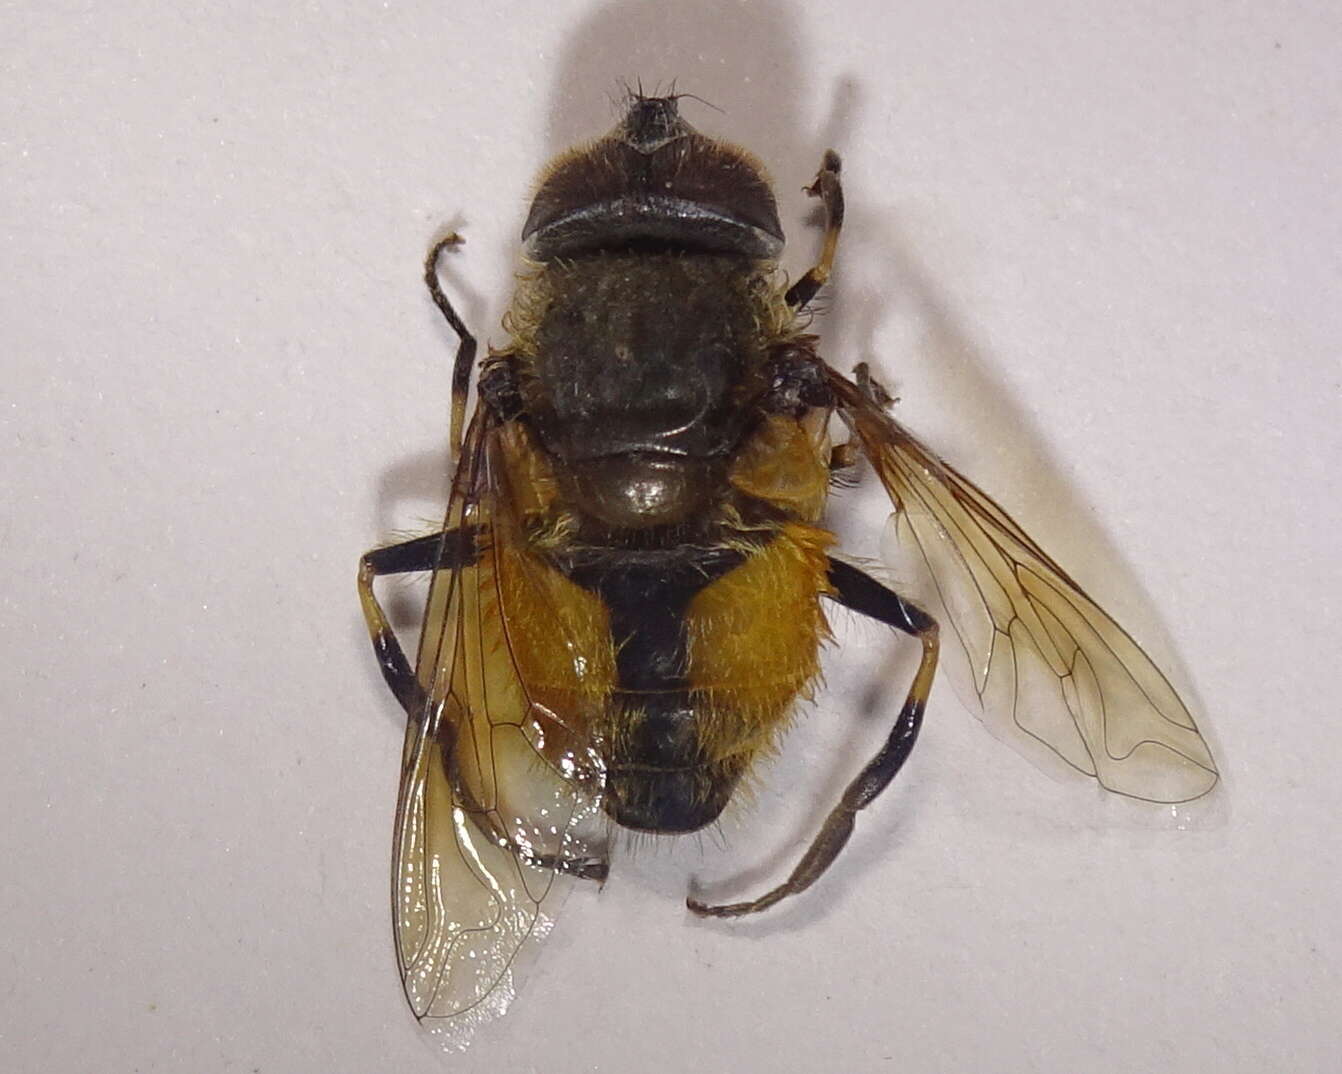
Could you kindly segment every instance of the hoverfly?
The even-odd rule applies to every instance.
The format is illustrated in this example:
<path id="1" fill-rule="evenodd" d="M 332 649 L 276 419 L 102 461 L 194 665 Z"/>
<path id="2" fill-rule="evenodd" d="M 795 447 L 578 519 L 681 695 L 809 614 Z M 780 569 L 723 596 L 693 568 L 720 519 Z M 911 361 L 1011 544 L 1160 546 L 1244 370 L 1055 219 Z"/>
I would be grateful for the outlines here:
<path id="1" fill-rule="evenodd" d="M 451 439 L 457 459 L 442 531 L 365 554 L 358 573 L 362 606 L 384 677 L 408 715 L 392 867 L 394 935 L 406 995 L 418 1019 L 458 1040 L 508 1005 L 517 955 L 550 926 L 541 904 L 566 878 L 604 879 L 611 826 L 660 833 L 692 832 L 716 820 L 750 766 L 772 747 L 816 677 L 829 600 L 904 632 L 921 644 L 921 659 L 888 739 L 832 807 L 789 878 L 753 900 L 718 906 L 687 900 L 695 914 L 727 917 L 757 912 L 810 887 L 834 861 L 866 809 L 898 773 L 916 741 L 943 641 L 964 651 L 983 717 L 1008 739 L 1047 750 L 1117 794 L 1176 803 L 1206 794 L 1219 774 L 1187 708 L 1135 642 L 995 502 L 892 418 L 889 398 L 861 366 L 850 380 L 818 356 L 806 309 L 832 272 L 844 210 L 839 156 L 827 151 L 809 192 L 828 218 L 819 262 L 789 286 L 777 265 L 784 241 L 772 188 L 750 153 L 699 133 L 679 115 L 678 98 L 631 94 L 623 120 L 606 136 L 557 158 L 542 175 L 522 233 L 526 266 L 504 324 L 509 339 L 479 364 L 475 411 L 465 420 L 477 345 L 440 287 L 437 263 L 456 235 L 434 245 L 424 275 L 433 299 L 459 339 L 452 385 Z M 833 474 L 864 455 L 893 501 L 898 538 L 930 569 L 938 604 L 926 611 L 835 553 L 822 517 Z M 416 663 L 412 668 L 372 591 L 377 575 L 432 572 Z M 843 445 L 829 440 L 835 414 L 849 433 Z"/>

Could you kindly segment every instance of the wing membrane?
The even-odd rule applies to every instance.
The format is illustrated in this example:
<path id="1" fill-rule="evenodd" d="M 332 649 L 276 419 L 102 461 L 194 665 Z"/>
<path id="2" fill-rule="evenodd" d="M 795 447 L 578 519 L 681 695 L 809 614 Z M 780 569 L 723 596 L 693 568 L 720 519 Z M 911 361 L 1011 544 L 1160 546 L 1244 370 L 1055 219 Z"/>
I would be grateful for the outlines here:
<path id="1" fill-rule="evenodd" d="M 1219 779 L 1215 763 L 1188 710 L 1165 677 L 1128 634 L 1083 591 L 988 495 L 921 444 L 863 390 L 831 369 L 831 383 L 843 414 L 897 508 L 891 527 L 897 545 L 890 553 L 918 561 L 930 575 L 938 608 L 929 608 L 964 651 L 974 707 L 993 731 L 1038 761 L 1060 760 L 1116 793 L 1157 802 L 1183 802 L 1205 795 Z"/>
<path id="2" fill-rule="evenodd" d="M 513 997 L 515 969 L 551 926 L 542 904 L 552 907 L 575 865 L 594 858 L 596 851 L 579 833 L 584 821 L 596 813 L 600 764 L 574 750 L 567 755 L 567 778 L 554 768 L 555 736 L 531 701 L 510 652 L 507 621 L 500 594 L 496 497 L 489 453 L 495 430 L 487 414 L 477 413 L 467 434 L 450 501 L 438 569 L 433 574 L 416 670 L 427 699 L 423 715 L 408 722 L 392 864 L 394 934 L 405 994 L 418 1019 L 452 1046 L 463 1047 L 481 1024 L 503 1013 Z"/>

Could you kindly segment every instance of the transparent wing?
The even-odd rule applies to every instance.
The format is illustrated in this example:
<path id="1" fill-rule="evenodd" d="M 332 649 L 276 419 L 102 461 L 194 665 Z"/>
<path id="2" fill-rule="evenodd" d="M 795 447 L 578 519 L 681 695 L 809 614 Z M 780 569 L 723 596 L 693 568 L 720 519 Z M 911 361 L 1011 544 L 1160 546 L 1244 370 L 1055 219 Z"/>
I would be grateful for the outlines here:
<path id="1" fill-rule="evenodd" d="M 477 414 L 469 428 L 450 502 L 439 569 L 433 574 L 416 672 L 425 695 L 424 715 L 407 726 L 392 864 L 394 935 L 406 997 L 416 1016 L 448 1046 L 464 1047 L 481 1024 L 503 1014 L 514 996 L 516 970 L 551 927 L 546 911 L 573 874 L 599 876 L 604 865 L 597 847 L 581 834 L 585 822 L 596 814 L 600 787 L 600 765 L 576 744 L 557 741 L 564 734 L 530 700 L 510 651 L 508 627 L 500 595 L 497 511 L 489 463 L 490 440 L 495 434 L 486 415 Z"/>
<path id="2" fill-rule="evenodd" d="M 929 608 L 942 624 L 944 642 L 953 634 L 964 652 L 978 713 L 995 733 L 1038 761 L 1060 760 L 1118 794 L 1158 802 L 1184 802 L 1208 793 L 1219 779 L 1215 763 L 1189 711 L 1164 676 L 1127 633 L 1084 592 L 991 498 L 917 441 L 866 392 L 831 369 L 831 384 L 844 416 L 898 509 L 891 523 L 902 551 L 928 569 L 940 607 Z"/>

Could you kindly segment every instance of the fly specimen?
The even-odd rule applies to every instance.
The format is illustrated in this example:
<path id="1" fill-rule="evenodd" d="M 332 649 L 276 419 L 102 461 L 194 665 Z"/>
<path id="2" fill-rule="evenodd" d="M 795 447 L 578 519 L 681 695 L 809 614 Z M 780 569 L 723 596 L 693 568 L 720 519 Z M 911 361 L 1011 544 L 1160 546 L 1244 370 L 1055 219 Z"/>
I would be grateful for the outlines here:
<path id="1" fill-rule="evenodd" d="M 434 246 L 425 269 L 430 293 L 460 340 L 453 377 L 451 435 L 457 461 L 442 532 L 365 554 L 358 579 L 364 611 L 385 679 L 408 714 L 393 860 L 394 936 L 406 994 L 417 1017 L 458 1037 L 508 1005 L 516 953 L 549 926 L 541 903 L 562 877 L 604 878 L 608 825 L 661 833 L 691 832 L 716 820 L 750 766 L 770 750 L 817 675 L 828 599 L 910 635 L 922 657 L 887 741 L 850 784 L 785 883 L 745 903 L 688 906 L 698 915 L 735 916 L 761 910 L 810 886 L 836 858 L 864 810 L 894 778 L 915 743 L 944 638 L 966 651 L 984 716 L 1008 736 L 1047 749 L 1116 793 L 1170 803 L 1199 797 L 1217 782 L 1215 764 L 1187 709 L 1144 653 L 994 501 L 919 442 L 888 413 L 888 398 L 861 366 L 850 380 L 818 356 L 805 309 L 831 274 L 844 211 L 838 155 L 828 152 L 808 193 L 821 201 L 828 221 L 820 260 L 789 287 L 777 264 L 784 243 L 773 193 L 760 164 L 743 150 L 700 134 L 680 117 L 676 97 L 632 96 L 615 130 L 556 159 L 542 175 L 522 234 L 527 265 L 504 323 L 509 339 L 479 364 L 476 410 L 465 420 L 477 345 L 438 285 L 438 259 L 455 235 Z M 833 552 L 835 538 L 821 522 L 833 472 L 862 453 L 893 500 L 900 534 L 928 565 L 945 606 L 937 619 Z M 416 663 L 412 668 L 373 594 L 375 576 L 428 571 L 433 574 Z M 837 448 L 828 439 L 834 413 L 851 433 Z"/>

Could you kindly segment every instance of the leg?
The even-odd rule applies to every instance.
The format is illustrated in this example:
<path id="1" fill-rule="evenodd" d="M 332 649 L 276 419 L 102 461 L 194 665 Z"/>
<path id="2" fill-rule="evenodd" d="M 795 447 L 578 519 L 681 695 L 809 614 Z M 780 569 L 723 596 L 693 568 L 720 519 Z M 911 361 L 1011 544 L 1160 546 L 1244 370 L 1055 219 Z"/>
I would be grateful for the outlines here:
<path id="1" fill-rule="evenodd" d="M 881 409 L 888 410 L 900 401 L 897 397 L 892 396 L 886 388 L 871 375 L 869 364 L 864 361 L 854 367 L 855 382 L 859 390 L 864 396 Z"/>
<path id="2" fill-rule="evenodd" d="M 857 465 L 861 457 L 860 450 L 851 440 L 832 447 L 829 465 L 830 472 L 839 472 L 848 470 Z"/>
<path id="3" fill-rule="evenodd" d="M 409 716 L 417 720 L 424 706 L 423 691 L 373 591 L 373 579 L 379 576 L 431 571 L 439 567 L 453 565 L 454 550 L 468 549 L 470 553 L 456 552 L 455 559 L 474 554 L 474 541 L 452 541 L 447 533 L 436 533 L 399 544 L 371 550 L 361 557 L 358 580 L 359 595 L 368 630 L 384 677 L 389 687 Z"/>
<path id="4" fill-rule="evenodd" d="M 885 745 L 845 790 L 838 805 L 831 810 L 818 835 L 786 881 L 755 900 L 725 905 L 707 905 L 692 899 L 687 900 L 688 908 L 700 916 L 735 917 L 763 910 L 810 887 L 833 862 L 854 831 L 856 814 L 870 804 L 890 783 L 908 757 L 917 738 L 936 667 L 939 646 L 937 624 L 928 615 L 853 566 L 830 559 L 829 579 L 839 602 L 852 609 L 919 638 L 923 646 L 923 657 L 902 709 Z"/>
<path id="5" fill-rule="evenodd" d="M 542 868 L 547 868 L 578 879 L 594 881 L 603 886 L 609 874 L 609 860 L 603 857 L 575 858 L 566 858 L 556 855 L 537 855 L 519 849 L 513 844 L 514 852 L 525 858 L 529 863 Z"/>
<path id="6" fill-rule="evenodd" d="M 844 214 L 844 200 L 839 175 L 841 164 L 839 156 L 832 150 L 827 150 L 822 161 L 822 166 L 813 184 L 805 189 L 810 196 L 821 198 L 826 212 L 826 231 L 820 261 L 787 290 L 785 299 L 788 306 L 799 309 L 809 303 L 831 275 Z"/>
<path id="7" fill-rule="evenodd" d="M 454 363 L 452 380 L 451 447 L 454 458 L 459 454 L 471 373 L 477 349 L 477 341 L 467 329 L 441 288 L 438 277 L 438 263 L 443 250 L 461 244 L 464 240 L 455 232 L 447 235 L 434 244 L 425 262 L 425 281 L 436 305 L 458 337 L 459 344 Z"/>

